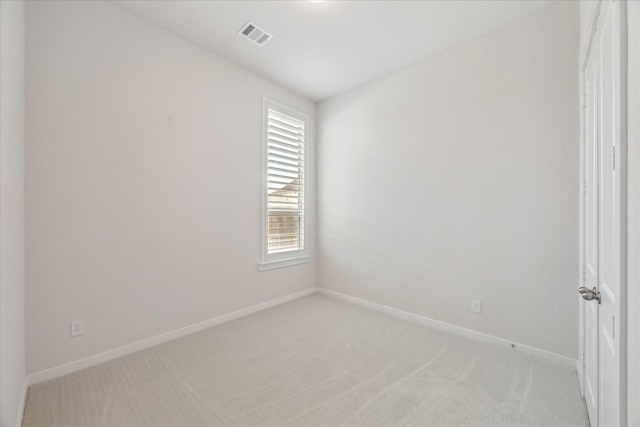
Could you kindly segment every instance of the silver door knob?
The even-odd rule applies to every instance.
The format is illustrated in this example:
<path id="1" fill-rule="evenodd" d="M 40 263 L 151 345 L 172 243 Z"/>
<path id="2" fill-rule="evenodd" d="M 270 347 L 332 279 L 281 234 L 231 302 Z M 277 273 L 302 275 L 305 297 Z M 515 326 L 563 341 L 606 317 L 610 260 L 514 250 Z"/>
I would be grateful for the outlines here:
<path id="1" fill-rule="evenodd" d="M 585 300 L 589 301 L 593 300 L 597 300 L 600 305 L 601 302 L 601 297 L 595 286 L 593 289 L 589 290 L 589 289 L 585 287 L 581 287 L 577 290 Z"/>

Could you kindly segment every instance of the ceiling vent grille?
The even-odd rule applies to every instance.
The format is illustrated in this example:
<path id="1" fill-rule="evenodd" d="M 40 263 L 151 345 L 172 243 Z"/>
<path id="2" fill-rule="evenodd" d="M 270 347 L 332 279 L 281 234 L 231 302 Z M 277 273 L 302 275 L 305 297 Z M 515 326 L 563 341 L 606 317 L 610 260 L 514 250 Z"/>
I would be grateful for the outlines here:
<path id="1" fill-rule="evenodd" d="M 243 36 L 255 43 L 261 46 L 265 44 L 274 37 L 265 31 L 261 29 L 251 22 L 249 21 L 240 29 L 238 33 Z"/>

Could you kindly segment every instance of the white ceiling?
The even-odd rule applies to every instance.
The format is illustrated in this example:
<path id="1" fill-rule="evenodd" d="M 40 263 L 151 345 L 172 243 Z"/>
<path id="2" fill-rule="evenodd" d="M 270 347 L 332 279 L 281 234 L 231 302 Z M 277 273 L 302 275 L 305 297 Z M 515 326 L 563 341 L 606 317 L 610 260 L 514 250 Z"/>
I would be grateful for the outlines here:
<path id="1" fill-rule="evenodd" d="M 415 1 L 214 1 L 192 0 L 112 0 L 112 3 L 234 62 L 244 66 L 314 101 L 319 101 L 360 85 L 437 52 L 479 35 L 513 20 L 549 6 L 558 0 L 437 0 Z M 249 20 L 274 36 L 266 45 L 259 46 L 240 36 L 237 31 Z"/>

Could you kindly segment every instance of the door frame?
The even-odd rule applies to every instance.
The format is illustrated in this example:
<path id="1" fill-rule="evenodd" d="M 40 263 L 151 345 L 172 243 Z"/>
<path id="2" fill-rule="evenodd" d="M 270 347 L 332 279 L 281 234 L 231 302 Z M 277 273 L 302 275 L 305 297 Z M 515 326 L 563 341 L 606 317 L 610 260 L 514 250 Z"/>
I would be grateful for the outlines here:
<path id="1" fill-rule="evenodd" d="M 628 68 L 627 79 L 627 189 L 627 242 L 628 248 L 627 281 L 627 296 L 628 300 L 627 317 L 627 421 L 630 426 L 640 425 L 640 412 L 637 408 L 640 397 L 640 2 L 627 2 L 627 64 Z"/>

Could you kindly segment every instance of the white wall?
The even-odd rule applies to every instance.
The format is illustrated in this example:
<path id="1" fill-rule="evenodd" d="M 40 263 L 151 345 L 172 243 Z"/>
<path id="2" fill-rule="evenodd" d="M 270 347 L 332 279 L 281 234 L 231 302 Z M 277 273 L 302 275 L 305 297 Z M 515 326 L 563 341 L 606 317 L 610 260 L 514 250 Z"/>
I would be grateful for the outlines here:
<path id="1" fill-rule="evenodd" d="M 317 286 L 577 359 L 578 185 L 579 124 L 577 70 L 579 24 L 577 3 L 563 2 L 338 97 L 319 104 L 318 165 L 318 285 Z M 471 299 L 482 300 L 483 314 L 470 313 Z"/>
<path id="2" fill-rule="evenodd" d="M 24 1 L 0 1 L 0 10 L 0 188 L 0 334 L 0 426 L 14 426 L 17 419 L 23 397 L 25 377 L 24 244 L 24 127 L 25 121 L 24 100 L 25 10 Z"/>
<path id="3" fill-rule="evenodd" d="M 115 7 L 107 2 L 29 2 L 27 6 L 27 139 L 26 151 L 27 297 L 27 372 L 34 373 L 315 286 L 315 263 L 258 273 L 260 254 L 261 140 L 262 100 L 263 95 L 301 111 L 312 118 L 310 133 L 314 134 L 315 104 Z M 70 338 L 70 320 L 85 318 L 86 335 Z"/>

